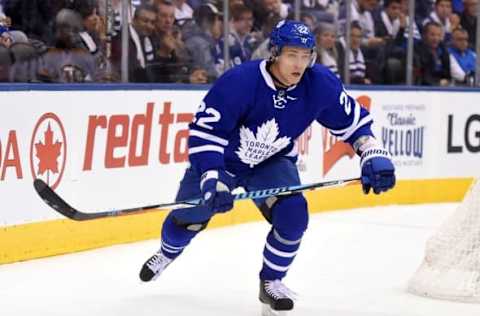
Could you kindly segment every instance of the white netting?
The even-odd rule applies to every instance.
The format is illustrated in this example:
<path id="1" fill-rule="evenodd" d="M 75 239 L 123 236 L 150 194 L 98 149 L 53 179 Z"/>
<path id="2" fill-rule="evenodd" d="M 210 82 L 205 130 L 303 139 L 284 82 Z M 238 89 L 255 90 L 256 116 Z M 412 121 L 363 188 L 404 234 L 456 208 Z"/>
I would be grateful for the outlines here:
<path id="1" fill-rule="evenodd" d="M 480 302 L 480 180 L 476 179 L 472 184 L 463 201 L 454 213 L 427 242 L 426 248 L 425 259 L 410 281 L 408 287 L 408 291 L 415 294 L 429 297 L 449 300 L 469 302 Z"/>

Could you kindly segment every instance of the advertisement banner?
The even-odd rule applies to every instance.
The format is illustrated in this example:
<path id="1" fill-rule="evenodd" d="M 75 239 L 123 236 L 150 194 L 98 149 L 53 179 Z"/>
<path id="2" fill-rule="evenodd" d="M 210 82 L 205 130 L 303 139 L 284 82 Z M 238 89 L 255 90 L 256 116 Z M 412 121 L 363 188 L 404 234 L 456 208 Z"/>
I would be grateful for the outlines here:
<path id="1" fill-rule="evenodd" d="M 7 91 L 1 92 L 3 104 L 0 111 L 0 194 L 3 203 L 0 212 L 1 226 L 7 226 L 61 218 L 41 201 L 34 191 L 32 184 L 34 178 L 42 178 L 71 204 L 84 210 L 100 210 L 132 207 L 173 201 L 179 182 L 188 163 L 187 126 L 206 91 L 156 90 L 134 91 Z M 360 104 L 370 110 L 374 119 L 373 129 L 379 143 L 391 154 L 399 179 L 426 179 L 480 176 L 480 108 L 471 102 L 478 93 L 468 92 L 354 90 L 350 92 Z M 359 159 L 350 147 L 329 134 L 328 130 L 315 123 L 297 140 L 298 166 L 304 183 L 359 176 Z"/>

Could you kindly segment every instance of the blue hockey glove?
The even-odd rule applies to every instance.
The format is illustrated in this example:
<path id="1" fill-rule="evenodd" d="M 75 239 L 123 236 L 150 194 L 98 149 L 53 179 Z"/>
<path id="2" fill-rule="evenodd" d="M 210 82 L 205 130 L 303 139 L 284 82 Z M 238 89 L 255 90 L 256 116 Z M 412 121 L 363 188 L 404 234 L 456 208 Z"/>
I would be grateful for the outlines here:
<path id="1" fill-rule="evenodd" d="M 373 188 L 373 192 L 377 194 L 384 192 L 394 187 L 395 183 L 395 169 L 387 151 L 379 147 L 372 147 L 365 150 L 361 155 L 361 181 L 364 194 L 368 194 L 371 188 Z"/>
<path id="2" fill-rule="evenodd" d="M 202 174 L 201 179 L 200 186 L 205 205 L 209 208 L 212 213 L 222 212 L 227 212 L 233 208 L 234 196 L 230 193 L 234 185 L 234 178 L 224 170 L 219 170 L 209 170 Z"/>

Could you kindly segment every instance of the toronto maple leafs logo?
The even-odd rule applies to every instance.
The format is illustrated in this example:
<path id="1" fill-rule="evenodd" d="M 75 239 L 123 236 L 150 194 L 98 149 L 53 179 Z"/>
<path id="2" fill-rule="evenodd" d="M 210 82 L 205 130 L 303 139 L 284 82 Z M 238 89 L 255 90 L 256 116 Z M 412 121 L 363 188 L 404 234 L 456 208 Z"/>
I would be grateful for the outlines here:
<path id="1" fill-rule="evenodd" d="M 240 129 L 240 146 L 236 153 L 242 162 L 249 165 L 251 168 L 277 153 L 290 144 L 291 138 L 286 136 L 279 138 L 279 129 L 275 119 L 271 119 L 258 127 L 256 135 L 248 127 L 242 126 Z"/>

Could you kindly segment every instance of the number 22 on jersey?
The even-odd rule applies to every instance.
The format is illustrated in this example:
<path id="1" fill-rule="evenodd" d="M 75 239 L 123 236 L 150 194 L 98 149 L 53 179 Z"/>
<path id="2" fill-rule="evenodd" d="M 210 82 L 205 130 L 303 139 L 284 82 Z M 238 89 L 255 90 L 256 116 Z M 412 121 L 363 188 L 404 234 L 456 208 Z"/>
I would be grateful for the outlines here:
<path id="1" fill-rule="evenodd" d="M 213 127 L 209 124 L 218 122 L 221 118 L 221 113 L 215 109 L 211 107 L 206 107 L 206 103 L 202 101 L 197 111 L 197 113 L 193 121 L 193 123 L 200 127 L 210 130 L 213 130 Z M 206 114 L 206 116 L 198 117 L 198 114 L 202 112 Z"/>

